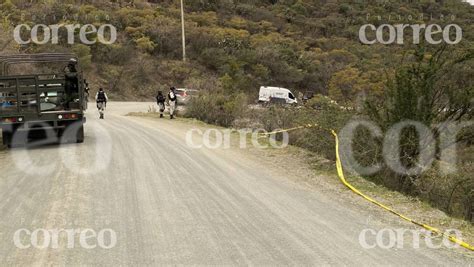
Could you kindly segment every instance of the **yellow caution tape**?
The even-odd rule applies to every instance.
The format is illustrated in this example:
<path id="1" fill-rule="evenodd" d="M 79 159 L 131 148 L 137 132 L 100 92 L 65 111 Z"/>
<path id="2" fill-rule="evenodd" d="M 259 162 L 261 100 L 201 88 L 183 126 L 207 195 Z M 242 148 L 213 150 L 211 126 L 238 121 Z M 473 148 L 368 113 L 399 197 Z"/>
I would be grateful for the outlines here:
<path id="1" fill-rule="evenodd" d="M 336 146 L 336 166 L 338 175 L 343 184 L 354 192 L 370 202 L 394 214 L 407 221 L 422 227 L 438 235 L 446 237 L 451 241 L 458 244 L 463 247 L 472 251 L 474 251 L 474 247 L 463 241 L 458 239 L 451 235 L 447 235 L 446 233 L 442 232 L 438 229 L 430 226 L 426 224 L 420 223 L 403 215 L 388 207 L 367 196 L 351 185 L 345 178 L 339 152 L 339 140 L 338 136 L 334 130 L 331 131 L 335 138 Z"/>
<path id="2" fill-rule="evenodd" d="M 367 196 L 361 192 L 356 188 L 346 181 L 344 174 L 342 163 L 339 152 L 339 140 L 338 136 L 334 130 L 325 129 L 317 124 L 307 124 L 300 126 L 282 130 L 275 131 L 267 133 L 262 133 L 261 136 L 266 136 L 279 133 L 292 131 L 300 129 L 307 128 L 318 127 L 324 130 L 331 132 L 335 138 L 336 148 L 336 163 L 337 173 L 340 179 L 344 185 L 360 196 L 372 203 L 390 212 L 407 221 L 424 228 L 434 234 L 448 238 L 452 242 L 456 243 L 465 248 L 469 250 L 474 251 L 474 247 L 463 241 L 451 235 L 445 233 L 436 228 L 423 223 L 420 223 L 403 215 L 389 207 Z"/>
<path id="3" fill-rule="evenodd" d="M 260 133 L 261 138 L 262 137 L 279 133 L 288 132 L 300 129 L 307 128 L 318 127 L 322 128 L 317 124 L 307 124 L 303 125 L 291 128 L 275 131 L 270 132 L 266 133 Z"/>

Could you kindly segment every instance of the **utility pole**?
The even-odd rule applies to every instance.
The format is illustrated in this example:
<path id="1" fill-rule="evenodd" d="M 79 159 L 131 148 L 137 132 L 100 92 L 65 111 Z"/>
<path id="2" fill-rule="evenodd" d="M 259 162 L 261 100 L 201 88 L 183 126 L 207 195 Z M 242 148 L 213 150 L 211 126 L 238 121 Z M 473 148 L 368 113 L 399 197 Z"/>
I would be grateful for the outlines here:
<path id="1" fill-rule="evenodd" d="M 182 32 L 182 41 L 183 57 L 183 61 L 186 61 L 186 50 L 185 30 L 184 13 L 184 7 L 183 0 L 181 0 L 181 14 Z"/>

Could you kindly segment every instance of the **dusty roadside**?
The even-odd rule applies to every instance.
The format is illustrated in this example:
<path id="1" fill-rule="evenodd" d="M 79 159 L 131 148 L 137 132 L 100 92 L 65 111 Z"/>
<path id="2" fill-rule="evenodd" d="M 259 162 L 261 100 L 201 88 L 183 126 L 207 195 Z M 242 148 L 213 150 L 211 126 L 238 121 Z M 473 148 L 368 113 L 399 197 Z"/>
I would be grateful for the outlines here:
<path id="1" fill-rule="evenodd" d="M 353 193 L 342 184 L 336 174 L 334 163 L 324 159 L 315 154 L 303 149 L 291 146 L 281 149 L 260 149 L 249 146 L 243 149 L 238 146 L 239 138 L 231 138 L 231 153 L 243 154 L 252 161 L 261 162 L 266 166 L 271 166 L 274 172 L 280 174 L 297 183 L 302 184 L 317 191 L 331 194 L 339 201 L 349 203 L 362 210 L 370 213 L 367 219 L 369 225 L 372 219 L 380 220 L 389 224 L 398 224 L 400 228 L 417 229 L 417 226 L 408 223 L 370 203 Z M 375 184 L 360 177 L 348 176 L 348 181 L 363 192 L 377 200 L 391 207 L 414 220 L 442 229 L 458 229 L 463 233 L 463 241 L 474 244 L 474 225 L 464 220 L 450 217 L 441 211 L 416 198 L 410 197 Z M 181 118 L 175 121 L 163 120 L 166 124 L 172 123 L 174 127 L 184 132 L 188 131 L 190 128 L 204 130 L 211 128 L 225 129 L 194 120 Z M 128 116 L 137 116 L 153 120 L 158 119 L 158 114 L 138 112 L 139 113 L 129 113 Z M 474 258 L 474 254 L 464 249 L 458 249 L 459 253 L 468 255 Z"/>

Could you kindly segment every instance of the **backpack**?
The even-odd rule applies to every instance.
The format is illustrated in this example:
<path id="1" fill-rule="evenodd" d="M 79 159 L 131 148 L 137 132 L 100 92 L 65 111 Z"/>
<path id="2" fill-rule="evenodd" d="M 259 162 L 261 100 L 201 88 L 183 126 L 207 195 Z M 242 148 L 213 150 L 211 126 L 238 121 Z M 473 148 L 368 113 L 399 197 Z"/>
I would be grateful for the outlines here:
<path id="1" fill-rule="evenodd" d="M 105 92 L 102 91 L 101 93 L 99 90 L 97 100 L 100 102 L 104 102 L 106 101 Z"/>
<path id="2" fill-rule="evenodd" d="M 165 97 L 162 95 L 158 95 L 157 98 L 156 97 L 158 103 L 164 103 L 165 101 Z"/>

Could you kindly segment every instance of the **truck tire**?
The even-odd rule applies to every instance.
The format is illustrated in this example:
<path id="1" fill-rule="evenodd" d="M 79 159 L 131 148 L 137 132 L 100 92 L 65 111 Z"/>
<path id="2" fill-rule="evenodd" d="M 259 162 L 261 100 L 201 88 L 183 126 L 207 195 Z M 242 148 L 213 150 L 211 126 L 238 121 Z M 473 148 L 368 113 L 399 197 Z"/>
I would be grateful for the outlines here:
<path id="1" fill-rule="evenodd" d="M 83 123 L 78 121 L 77 121 L 70 124 L 64 129 L 59 131 L 58 134 L 60 141 L 61 144 L 78 143 L 83 143 L 84 139 L 84 132 Z"/>
<path id="2" fill-rule="evenodd" d="M 13 134 L 9 131 L 2 131 L 2 138 L 3 144 L 9 148 L 11 147 L 12 135 Z"/>
<path id="3" fill-rule="evenodd" d="M 17 129 L 12 132 L 8 133 L 10 134 L 10 143 L 8 146 L 9 148 L 14 147 L 19 147 L 26 146 L 28 143 L 28 131 L 24 131 L 18 130 Z"/>
<path id="4" fill-rule="evenodd" d="M 76 134 L 76 143 L 83 143 L 84 141 L 84 128 L 82 124 L 81 124 Z"/>
<path id="5" fill-rule="evenodd" d="M 65 131 L 63 129 L 59 129 L 57 132 L 57 135 L 59 143 L 62 144 L 63 142 L 63 136 Z"/>

